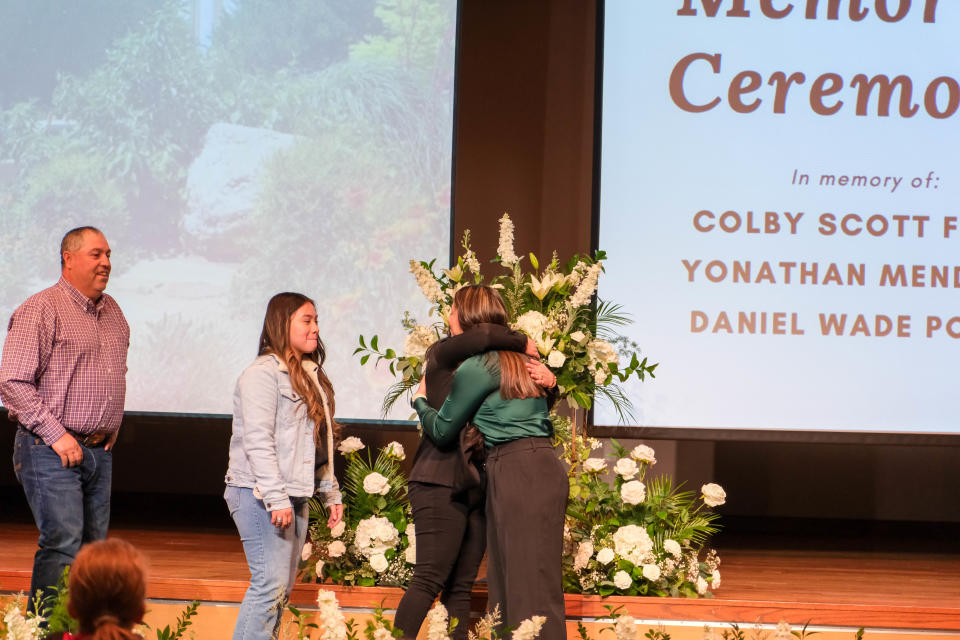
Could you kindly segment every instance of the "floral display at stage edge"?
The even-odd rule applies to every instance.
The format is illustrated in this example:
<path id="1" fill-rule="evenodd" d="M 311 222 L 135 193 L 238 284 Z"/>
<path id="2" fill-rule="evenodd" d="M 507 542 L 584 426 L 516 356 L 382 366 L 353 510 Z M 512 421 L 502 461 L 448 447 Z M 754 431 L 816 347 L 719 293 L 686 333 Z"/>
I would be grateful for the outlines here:
<path id="1" fill-rule="evenodd" d="M 532 338 L 544 362 L 556 374 L 560 400 L 552 416 L 558 455 L 569 467 L 570 494 L 565 531 L 564 588 L 567 592 L 606 595 L 708 596 L 720 584 L 719 557 L 704 546 L 717 530 L 715 508 L 725 503 L 725 493 L 718 484 L 705 484 L 698 493 L 675 486 L 670 476 L 649 474 L 656 461 L 654 449 L 641 444 L 629 451 L 611 439 L 604 457 L 593 455 L 604 443 L 575 428 L 579 417 L 592 407 L 594 397 L 605 397 L 623 421 L 635 421 L 633 407 L 621 385 L 629 380 L 653 378 L 657 366 L 639 355 L 639 346 L 616 332 L 631 321 L 617 304 L 594 299 L 606 256 L 600 250 L 591 257 L 576 255 L 562 264 L 555 252 L 544 266 L 533 253 L 520 257 L 514 249 L 514 225 L 507 213 L 500 218 L 498 252 L 485 273 L 465 231 L 461 244 L 463 252 L 449 269 L 435 269 L 435 261 L 410 261 L 410 271 L 432 307 L 425 324 L 406 313 L 401 322 L 408 332 L 401 350 L 380 345 L 378 336 L 359 338 L 360 363 L 386 366 L 398 379 L 387 391 L 381 409 L 384 416 L 420 382 L 426 349 L 447 333 L 447 320 L 455 291 L 469 284 L 487 284 L 501 290 L 513 328 Z M 348 461 L 344 486 L 345 523 L 330 532 L 322 505 L 312 503 L 311 541 L 303 556 L 304 577 L 352 585 L 406 586 L 416 558 L 416 539 L 399 464 L 405 454 L 399 443 L 391 443 L 374 455 L 356 438 L 347 438 L 340 447 Z"/>

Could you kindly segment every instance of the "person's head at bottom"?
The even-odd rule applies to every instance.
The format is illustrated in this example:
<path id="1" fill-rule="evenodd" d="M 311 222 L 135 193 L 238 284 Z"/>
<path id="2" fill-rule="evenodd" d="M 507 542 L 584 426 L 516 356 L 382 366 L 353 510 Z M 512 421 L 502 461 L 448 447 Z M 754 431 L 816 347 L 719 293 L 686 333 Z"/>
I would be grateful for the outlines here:
<path id="1" fill-rule="evenodd" d="M 131 640 L 140 638 L 131 629 L 142 621 L 146 610 L 145 601 L 145 571 L 143 557 L 130 543 L 116 537 L 87 544 L 79 551 L 70 571 L 67 608 L 70 615 L 78 621 L 79 637 L 85 640 Z"/>

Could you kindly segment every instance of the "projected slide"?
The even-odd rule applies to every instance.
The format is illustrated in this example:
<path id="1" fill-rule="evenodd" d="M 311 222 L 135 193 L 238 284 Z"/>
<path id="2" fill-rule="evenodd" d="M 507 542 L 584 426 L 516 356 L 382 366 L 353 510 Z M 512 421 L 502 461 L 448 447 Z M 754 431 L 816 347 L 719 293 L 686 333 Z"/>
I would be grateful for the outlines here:
<path id="1" fill-rule="evenodd" d="M 405 310 L 424 317 L 427 309 L 407 269 L 408 259 L 443 257 L 449 252 L 450 181 L 456 0 L 395 3 L 379 0 L 297 2 L 238 0 L 88 0 L 77 2 L 18 0 L 0 4 L 0 235 L 5 254 L 0 266 L 0 313 L 5 319 L 27 296 L 56 282 L 59 275 L 58 247 L 62 234 L 72 227 L 89 224 L 102 228 L 113 250 L 113 272 L 106 292 L 117 299 L 131 325 L 127 410 L 229 414 L 235 379 L 254 358 L 267 299 L 281 290 L 301 291 L 316 300 L 340 418 L 376 418 L 391 374 L 360 367 L 352 354 L 359 334 L 380 334 L 385 343 L 402 344 L 405 333 L 398 320 Z"/>
<path id="2" fill-rule="evenodd" d="M 956 54 L 960 5 L 935 1 L 835 1 L 678 0 L 671 2 L 607 1 L 605 7 L 600 220 L 599 246 L 611 255 L 599 297 L 624 303 L 637 322 L 628 332 L 652 361 L 661 363 L 656 380 L 630 388 L 641 425 L 669 427 L 960 433 L 952 364 L 960 350 L 960 112 L 960 59 Z M 601 426 L 617 424 L 614 413 L 601 405 L 594 421 Z"/>

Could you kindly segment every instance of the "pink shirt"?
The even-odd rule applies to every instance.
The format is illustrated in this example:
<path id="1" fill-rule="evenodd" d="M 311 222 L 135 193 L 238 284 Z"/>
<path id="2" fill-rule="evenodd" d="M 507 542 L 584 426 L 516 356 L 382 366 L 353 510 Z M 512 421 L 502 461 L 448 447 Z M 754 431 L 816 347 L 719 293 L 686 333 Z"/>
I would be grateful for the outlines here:
<path id="1" fill-rule="evenodd" d="M 78 433 L 111 432 L 119 429 L 124 409 L 126 361 L 129 344 L 129 327 L 116 301 L 105 293 L 94 303 L 62 277 L 55 285 L 28 298 L 11 316 L 0 362 L 0 397 L 14 419 L 49 445 L 59 439 L 67 429 Z"/>

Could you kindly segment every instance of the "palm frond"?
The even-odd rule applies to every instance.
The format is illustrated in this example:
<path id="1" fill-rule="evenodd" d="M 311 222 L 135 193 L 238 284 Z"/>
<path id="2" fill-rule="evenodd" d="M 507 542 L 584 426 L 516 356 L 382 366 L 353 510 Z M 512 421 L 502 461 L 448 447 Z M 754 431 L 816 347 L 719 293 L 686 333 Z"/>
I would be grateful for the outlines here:
<path id="1" fill-rule="evenodd" d="M 419 383 L 419 378 L 415 379 L 411 377 L 402 379 L 391 385 L 388 389 L 382 402 L 380 413 L 380 418 L 385 419 L 397 401 L 407 392 Z"/>
<path id="2" fill-rule="evenodd" d="M 603 396 L 608 399 L 617 413 L 619 424 L 636 424 L 637 418 L 632 403 L 620 385 L 616 384 L 611 384 L 606 386 L 597 386 L 595 391 L 597 395 Z"/>
<path id="3" fill-rule="evenodd" d="M 608 341 L 616 338 L 620 335 L 615 331 L 615 327 L 622 327 L 630 325 L 633 321 L 629 314 L 622 311 L 623 307 L 622 305 L 603 300 L 598 301 L 596 320 L 596 335 L 600 338 Z"/>

